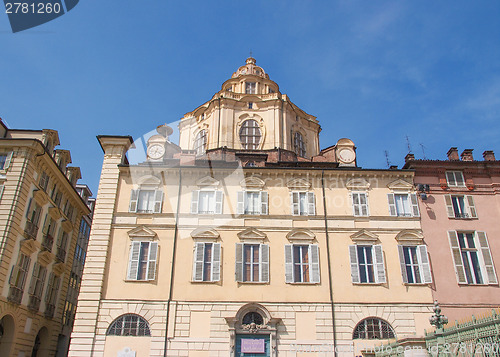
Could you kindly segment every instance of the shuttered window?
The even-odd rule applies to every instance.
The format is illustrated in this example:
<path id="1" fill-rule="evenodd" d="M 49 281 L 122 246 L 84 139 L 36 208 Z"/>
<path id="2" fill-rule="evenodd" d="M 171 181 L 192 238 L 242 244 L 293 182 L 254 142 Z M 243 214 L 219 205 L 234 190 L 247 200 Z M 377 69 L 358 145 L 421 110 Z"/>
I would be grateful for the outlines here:
<path id="1" fill-rule="evenodd" d="M 458 283 L 461 284 L 491 284 L 496 285 L 498 282 L 487 237 L 485 232 L 466 232 L 448 231 L 448 235 Z"/>
<path id="2" fill-rule="evenodd" d="M 349 248 L 349 253 L 351 269 L 351 277 L 353 283 L 386 283 L 385 267 L 382 246 L 380 245 L 370 245 L 366 246 L 362 245 L 351 245 Z"/>
<path id="3" fill-rule="evenodd" d="M 220 281 L 221 250 L 221 246 L 220 243 L 210 243 L 198 242 L 195 244 L 193 264 L 193 281 L 198 281 L 213 282 Z"/>
<path id="4" fill-rule="evenodd" d="M 269 246 L 266 244 L 259 244 L 237 243 L 236 246 L 236 264 L 235 269 L 236 281 L 241 282 L 269 282 Z"/>
<path id="5" fill-rule="evenodd" d="M 313 192 L 299 192 L 295 191 L 291 193 L 291 207 L 292 215 L 315 215 L 315 198 Z"/>
<path id="6" fill-rule="evenodd" d="M 7 170 L 9 167 L 12 159 L 13 153 L 14 152 L 10 152 L 8 153 L 0 154 L 0 170 Z"/>
<path id="7" fill-rule="evenodd" d="M 354 216 L 368 216 L 369 214 L 368 205 L 367 194 L 364 192 L 352 192 L 352 200 L 353 212 Z"/>
<path id="8" fill-rule="evenodd" d="M 158 253 L 158 242 L 140 241 L 133 241 L 131 247 L 129 261 L 128 273 L 127 276 L 128 280 L 137 280 L 148 281 L 156 279 L 157 257 Z"/>
<path id="9" fill-rule="evenodd" d="M 444 197 L 447 210 L 448 218 L 477 218 L 477 211 L 475 205 L 473 196 L 469 195 L 445 195 Z"/>
<path id="10" fill-rule="evenodd" d="M 424 284 L 431 283 L 432 279 L 427 249 L 426 245 L 408 246 L 398 245 L 398 249 L 401 267 L 402 276 L 404 284 Z"/>
<path id="11" fill-rule="evenodd" d="M 388 195 L 389 211 L 391 216 L 414 217 L 420 216 L 419 215 L 418 201 L 416 194 L 412 193 L 406 194 L 390 193 Z"/>
<path id="12" fill-rule="evenodd" d="M 237 194 L 237 214 L 251 214 L 253 215 L 268 214 L 268 196 L 267 192 L 263 191 L 239 191 Z"/>
<path id="13" fill-rule="evenodd" d="M 163 196 L 163 190 L 151 190 L 141 189 L 139 190 L 131 190 L 131 198 L 129 208 L 129 212 L 146 213 L 161 213 L 162 208 Z"/>
<path id="14" fill-rule="evenodd" d="M 302 245 L 298 244 L 285 245 L 285 279 L 286 283 L 320 283 L 319 249 L 317 244 L 312 244 Z"/>
<path id="15" fill-rule="evenodd" d="M 191 214 L 222 214 L 223 208 L 223 192 L 218 190 L 217 191 L 207 190 L 197 190 L 192 192 L 191 205 Z"/>
<path id="16" fill-rule="evenodd" d="M 446 176 L 447 182 L 449 187 L 465 187 L 465 182 L 463 174 L 461 171 L 448 171 L 446 172 Z"/>

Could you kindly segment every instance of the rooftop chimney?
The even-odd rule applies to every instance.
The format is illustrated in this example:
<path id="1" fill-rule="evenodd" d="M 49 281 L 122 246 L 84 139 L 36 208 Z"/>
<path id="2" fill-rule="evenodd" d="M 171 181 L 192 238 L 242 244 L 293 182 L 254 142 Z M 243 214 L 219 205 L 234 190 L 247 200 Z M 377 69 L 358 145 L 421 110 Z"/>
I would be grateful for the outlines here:
<path id="1" fill-rule="evenodd" d="M 452 147 L 447 151 L 448 160 L 453 160 L 458 161 L 459 159 L 458 151 L 457 147 Z"/>
<path id="2" fill-rule="evenodd" d="M 414 154 L 410 153 L 408 153 L 405 157 L 405 163 L 409 161 L 414 160 L 415 158 Z"/>
<path id="3" fill-rule="evenodd" d="M 494 153 L 492 150 L 488 150 L 483 152 L 483 157 L 485 161 L 496 161 Z"/>
<path id="4" fill-rule="evenodd" d="M 466 149 L 462 152 L 461 156 L 461 160 L 464 161 L 473 161 L 473 155 L 472 153 L 473 149 Z"/>

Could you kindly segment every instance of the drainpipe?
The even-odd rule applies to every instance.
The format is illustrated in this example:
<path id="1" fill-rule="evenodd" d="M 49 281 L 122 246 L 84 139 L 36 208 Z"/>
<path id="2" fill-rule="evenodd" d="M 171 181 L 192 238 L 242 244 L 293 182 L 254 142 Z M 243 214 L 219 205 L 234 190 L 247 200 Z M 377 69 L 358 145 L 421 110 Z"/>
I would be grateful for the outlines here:
<path id="1" fill-rule="evenodd" d="M 328 230 L 328 225 L 326 204 L 326 200 L 324 180 L 324 170 L 322 170 L 321 180 L 323 200 L 324 214 L 324 220 L 326 241 L 327 253 L 328 270 L 329 282 L 329 288 L 331 309 L 332 321 L 333 345 L 334 352 L 334 356 L 337 356 L 336 343 L 335 315 L 334 307 L 333 290 L 332 278 L 331 259 L 330 242 Z"/>
<path id="2" fill-rule="evenodd" d="M 181 168 L 179 165 L 179 173 L 178 192 L 176 210 L 176 214 L 174 232 L 173 246 L 172 257 L 172 262 L 170 279 L 169 296 L 167 302 L 167 309 L 165 330 L 164 351 L 163 356 L 166 357 L 167 355 L 168 334 L 168 330 L 170 313 L 170 305 L 172 300 L 173 290 L 173 285 L 175 266 L 176 253 L 178 233 L 179 212 L 180 206 L 182 177 L 181 176 Z"/>

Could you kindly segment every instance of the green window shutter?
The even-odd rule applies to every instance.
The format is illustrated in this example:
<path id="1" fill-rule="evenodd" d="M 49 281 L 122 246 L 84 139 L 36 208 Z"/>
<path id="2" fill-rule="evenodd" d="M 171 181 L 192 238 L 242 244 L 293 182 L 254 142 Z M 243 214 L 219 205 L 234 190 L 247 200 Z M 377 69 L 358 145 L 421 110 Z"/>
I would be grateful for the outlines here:
<path id="1" fill-rule="evenodd" d="M 452 254 L 453 259 L 458 283 L 461 284 L 467 284 L 466 276 L 462 259 L 461 252 L 458 240 L 458 236 L 456 231 L 448 231 L 448 235 Z"/>
<path id="2" fill-rule="evenodd" d="M 221 244 L 219 243 L 213 243 L 212 254 L 212 281 L 220 281 L 221 256 Z"/>
<path id="3" fill-rule="evenodd" d="M 158 243 L 156 242 L 150 242 L 149 245 L 149 254 L 148 263 L 147 280 L 155 280 L 156 278 L 157 257 L 158 249 Z"/>
<path id="4" fill-rule="evenodd" d="M 33 198 L 30 198 L 28 205 L 28 207 L 26 213 L 26 217 L 29 221 L 31 217 L 31 209 Z"/>
<path id="5" fill-rule="evenodd" d="M 420 271 L 423 283 L 428 284 L 432 283 L 432 276 L 430 267 L 429 256 L 428 257 L 427 247 L 424 245 L 419 245 L 417 248 L 419 263 Z"/>
<path id="6" fill-rule="evenodd" d="M 268 193 L 264 191 L 263 190 L 260 194 L 261 204 L 261 214 L 263 215 L 267 215 L 268 213 Z"/>
<path id="7" fill-rule="evenodd" d="M 223 210 L 223 192 L 221 191 L 215 191 L 215 213 L 218 214 L 222 214 Z"/>
<path id="8" fill-rule="evenodd" d="M 259 248 L 260 254 L 260 282 L 269 282 L 269 245 L 265 244 L 260 244 L 260 250 Z"/>
<path id="9" fill-rule="evenodd" d="M 480 251 L 482 256 L 487 279 L 489 284 L 498 284 L 497 276 L 495 271 L 491 254 L 487 238 L 485 232 L 479 231 L 476 233 L 479 243 L 481 249 Z"/>
<path id="10" fill-rule="evenodd" d="M 444 195 L 445 203 L 447 211 L 447 214 L 449 218 L 455 218 L 454 209 L 453 207 L 451 195 Z"/>
<path id="11" fill-rule="evenodd" d="M 410 200 L 412 208 L 412 213 L 414 217 L 418 217 L 420 215 L 419 212 L 418 201 L 417 196 L 415 193 L 411 193 L 413 194 L 410 194 Z"/>
<path id="12" fill-rule="evenodd" d="M 357 250 L 357 246 L 355 245 L 350 245 L 349 248 L 349 254 L 351 270 L 351 278 L 353 283 L 360 283 L 360 276 L 358 262 Z"/>
<path id="13" fill-rule="evenodd" d="M 244 203 L 245 191 L 238 191 L 237 194 L 237 214 L 244 214 Z"/>
<path id="14" fill-rule="evenodd" d="M 388 193 L 388 200 L 389 206 L 390 216 L 397 216 L 397 214 L 395 202 L 394 194 L 390 193 L 389 195 Z"/>
<path id="15" fill-rule="evenodd" d="M 163 191 L 161 190 L 155 190 L 155 200 L 154 209 L 154 213 L 161 213 L 162 209 L 163 195 Z"/>
<path id="16" fill-rule="evenodd" d="M 129 208 L 129 212 L 137 212 L 137 207 L 139 192 L 139 190 L 131 190 L 131 196 Z"/>
<path id="17" fill-rule="evenodd" d="M 192 192 L 191 207 L 191 214 L 198 214 L 199 208 L 198 210 L 199 198 L 199 190 L 196 190 Z"/>
<path id="18" fill-rule="evenodd" d="M 377 283 L 386 283 L 386 279 L 385 268 L 383 253 L 382 245 L 373 245 L 374 256 L 375 270 L 375 278 Z"/>
<path id="19" fill-rule="evenodd" d="M 309 247 L 310 266 L 311 278 L 310 282 L 313 283 L 320 283 L 320 274 L 319 253 L 319 248 L 317 244 L 310 244 Z"/>
<path id="20" fill-rule="evenodd" d="M 45 296 L 45 300 L 47 304 L 50 304 L 52 300 L 53 290 L 54 280 L 54 276 L 55 276 L 53 272 L 51 272 L 49 276 L 46 292 Z"/>
<path id="21" fill-rule="evenodd" d="M 398 245 L 398 249 L 400 264 L 402 276 L 403 283 L 407 284 L 408 282 L 408 278 L 407 274 L 405 261 L 404 256 L 404 246 L 400 245 Z"/>
<path id="22" fill-rule="evenodd" d="M 294 282 L 293 275 L 293 245 L 289 244 L 285 244 L 285 281 L 286 283 L 290 283 Z"/>
<path id="23" fill-rule="evenodd" d="M 39 263 L 35 263 L 33 269 L 32 275 L 28 292 L 30 295 L 34 295 L 37 283 L 38 277 L 40 273 L 40 269 L 41 267 Z"/>
<path id="24" fill-rule="evenodd" d="M 243 280 L 243 263 L 244 265 L 243 258 L 243 243 L 236 243 L 235 260 L 235 278 L 237 282 L 242 282 Z"/>
<path id="25" fill-rule="evenodd" d="M 42 229 L 42 233 L 44 236 L 48 234 L 49 231 L 51 218 L 50 218 L 49 214 L 46 214 L 43 227 Z"/>
<path id="26" fill-rule="evenodd" d="M 18 284 L 17 279 L 19 275 L 20 271 L 20 269 L 18 265 L 14 265 L 12 268 L 11 273 L 9 279 L 9 285 L 17 287 L 19 287 Z"/>
<path id="27" fill-rule="evenodd" d="M 469 213 L 471 218 L 477 218 L 477 211 L 475 205 L 473 196 L 469 195 L 467 195 L 466 194 L 465 199 L 467 203 Z"/>
<path id="28" fill-rule="evenodd" d="M 132 280 L 137 280 L 138 270 L 139 259 L 141 244 L 141 242 L 135 241 L 131 243 L 131 245 L 129 261 L 129 267 L 128 272 L 127 279 Z"/>

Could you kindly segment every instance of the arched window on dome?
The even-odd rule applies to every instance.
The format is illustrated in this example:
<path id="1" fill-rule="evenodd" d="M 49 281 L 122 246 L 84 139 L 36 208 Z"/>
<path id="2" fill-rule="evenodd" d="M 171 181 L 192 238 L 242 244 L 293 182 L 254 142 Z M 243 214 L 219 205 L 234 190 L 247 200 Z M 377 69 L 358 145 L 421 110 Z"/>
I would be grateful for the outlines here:
<path id="1" fill-rule="evenodd" d="M 149 326 L 146 320 L 142 317 L 138 315 L 134 314 L 126 314 L 119 317 L 112 322 L 107 331 L 106 335 L 123 336 L 151 336 Z"/>
<path id="2" fill-rule="evenodd" d="M 202 129 L 204 130 L 200 130 L 196 136 L 194 143 L 194 148 L 196 156 L 197 155 L 202 155 L 205 153 L 206 149 L 206 145 L 207 139 L 206 130 Z"/>
<path id="3" fill-rule="evenodd" d="M 242 324 L 245 325 L 252 324 L 250 323 L 255 323 L 256 325 L 260 325 L 264 324 L 264 320 L 263 317 L 257 312 L 253 311 L 245 314 L 242 320 Z"/>
<path id="4" fill-rule="evenodd" d="M 383 320 L 378 318 L 366 318 L 358 323 L 354 330 L 353 335 L 353 339 L 388 339 L 395 338 L 395 334 L 393 329 L 390 324 Z"/>
<path id="5" fill-rule="evenodd" d="M 240 131 L 240 138 L 241 144 L 244 149 L 253 150 L 257 149 L 261 139 L 261 132 L 257 121 L 251 119 L 245 121 L 242 125 Z"/>
<path id="6" fill-rule="evenodd" d="M 305 157 L 306 156 L 306 152 L 305 143 L 302 135 L 299 131 L 294 133 L 293 143 L 294 147 L 294 151 L 297 155 L 301 157 Z"/>

